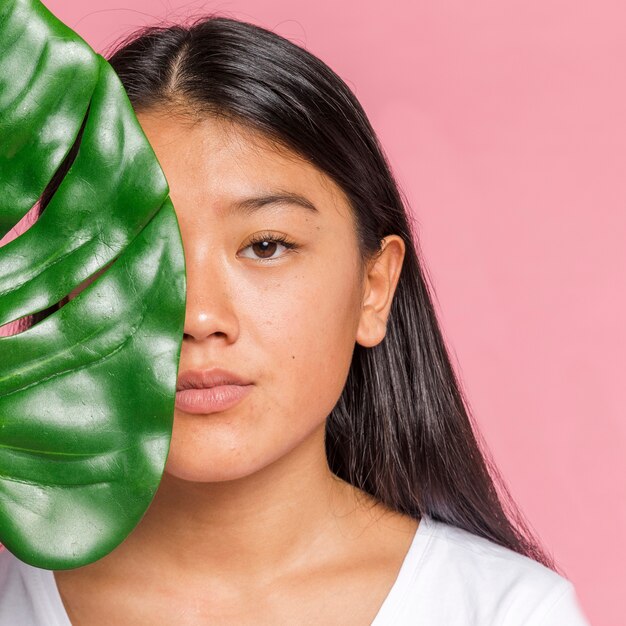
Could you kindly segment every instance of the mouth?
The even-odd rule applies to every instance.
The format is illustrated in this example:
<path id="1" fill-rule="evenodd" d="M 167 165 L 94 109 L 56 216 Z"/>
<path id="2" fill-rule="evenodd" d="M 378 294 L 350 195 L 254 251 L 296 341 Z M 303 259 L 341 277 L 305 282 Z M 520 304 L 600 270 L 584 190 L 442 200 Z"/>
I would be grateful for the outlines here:
<path id="1" fill-rule="evenodd" d="M 253 387 L 252 381 L 247 378 L 225 369 L 215 367 L 208 369 L 193 369 L 182 372 L 178 380 L 175 405 L 178 410 L 188 413 L 201 414 L 208 414 L 226 410 L 233 407 L 249 394 Z"/>
<path id="2" fill-rule="evenodd" d="M 178 378 L 177 391 L 196 388 L 210 388 L 218 386 L 243 385 L 247 385 L 252 383 L 252 381 L 230 371 L 220 368 L 212 368 L 210 369 L 195 369 L 187 370 L 181 373 Z"/>
<path id="3" fill-rule="evenodd" d="M 242 385 L 234 384 L 227 384 L 225 385 L 216 385 L 209 388 L 196 388 L 182 389 L 176 392 L 176 398 L 175 405 L 178 410 L 188 413 L 197 414 L 210 414 L 226 410 L 235 406 L 252 391 L 253 385 L 251 384 Z"/>

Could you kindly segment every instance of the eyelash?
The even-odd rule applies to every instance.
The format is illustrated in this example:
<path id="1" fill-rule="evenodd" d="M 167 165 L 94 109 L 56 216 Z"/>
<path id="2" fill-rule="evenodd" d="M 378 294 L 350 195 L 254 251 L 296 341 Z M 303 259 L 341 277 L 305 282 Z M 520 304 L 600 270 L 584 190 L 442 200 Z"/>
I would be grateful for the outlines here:
<path id="1" fill-rule="evenodd" d="M 296 252 L 299 247 L 296 243 L 290 240 L 285 235 L 276 235 L 267 232 L 255 235 L 249 242 L 247 246 L 245 246 L 244 250 L 258 243 L 266 242 L 271 243 L 278 243 L 287 248 L 287 252 L 281 256 L 285 256 L 291 252 Z M 270 262 L 282 257 L 261 258 L 255 258 L 254 260 L 262 262 Z"/>

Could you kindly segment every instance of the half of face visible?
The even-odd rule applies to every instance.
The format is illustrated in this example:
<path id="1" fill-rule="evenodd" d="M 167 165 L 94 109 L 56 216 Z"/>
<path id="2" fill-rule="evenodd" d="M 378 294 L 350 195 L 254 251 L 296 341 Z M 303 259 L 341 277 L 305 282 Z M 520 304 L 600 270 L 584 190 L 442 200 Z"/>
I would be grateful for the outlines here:
<path id="1" fill-rule="evenodd" d="M 291 151 L 279 147 L 256 131 L 225 119 L 208 116 L 195 120 L 156 109 L 138 113 L 138 118 L 167 177 L 182 236 L 187 272 L 186 316 L 179 374 L 191 369 L 223 368 L 253 381 L 253 391 L 231 409 L 198 416 L 177 409 L 167 471 L 190 480 L 206 481 L 225 480 L 252 473 L 288 453 L 322 425 L 341 394 L 350 366 L 361 308 L 362 292 L 356 236 L 351 210 L 344 194 L 330 178 Z"/>

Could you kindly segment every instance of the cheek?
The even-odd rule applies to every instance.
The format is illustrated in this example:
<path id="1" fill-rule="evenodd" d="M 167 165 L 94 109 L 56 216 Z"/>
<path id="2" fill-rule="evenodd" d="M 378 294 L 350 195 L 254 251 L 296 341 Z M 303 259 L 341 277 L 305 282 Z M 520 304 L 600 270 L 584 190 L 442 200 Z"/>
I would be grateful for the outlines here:
<path id="1" fill-rule="evenodd" d="M 266 299 L 267 306 L 256 308 L 256 330 L 263 335 L 257 339 L 267 355 L 268 368 L 274 378 L 273 391 L 281 396 L 276 399 L 289 413 L 302 412 L 303 407 L 310 408 L 308 419 L 323 419 L 332 409 L 340 395 L 346 380 L 354 349 L 359 300 L 356 292 L 355 275 L 347 263 L 338 263 L 305 268 L 274 285 L 271 291 L 273 299 Z"/>

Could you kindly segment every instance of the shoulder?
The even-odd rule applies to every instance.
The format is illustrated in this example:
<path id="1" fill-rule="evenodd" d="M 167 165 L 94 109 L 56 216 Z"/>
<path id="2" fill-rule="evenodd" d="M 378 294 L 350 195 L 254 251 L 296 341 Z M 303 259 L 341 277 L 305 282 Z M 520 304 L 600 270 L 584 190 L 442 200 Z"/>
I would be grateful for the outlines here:
<path id="1" fill-rule="evenodd" d="M 45 620 L 51 619 L 50 615 L 45 616 L 40 609 L 37 596 L 38 591 L 36 574 L 37 570 L 23 563 L 4 546 L 0 550 L 0 626 L 14 626 L 18 624 L 27 624 L 32 625 L 58 623 Z"/>
<path id="2" fill-rule="evenodd" d="M 14 582 L 17 576 L 17 564 L 15 556 L 3 546 L 0 549 L 0 599 L 3 598 L 7 590 Z"/>
<path id="3" fill-rule="evenodd" d="M 567 579 L 540 563 L 494 542 L 451 525 L 424 516 L 420 525 L 425 546 L 424 563 L 420 583 L 440 598 L 446 595 L 458 607 L 460 615 L 475 616 L 474 624 L 498 623 L 504 626 L 532 625 L 550 626 L 560 624 L 572 626 L 588 626 L 578 604 L 573 584 Z"/>
<path id="4" fill-rule="evenodd" d="M 25 591 L 18 568 L 18 563 L 16 557 L 4 547 L 0 551 L 0 626 L 16 622 L 18 604 L 22 603 Z"/>

